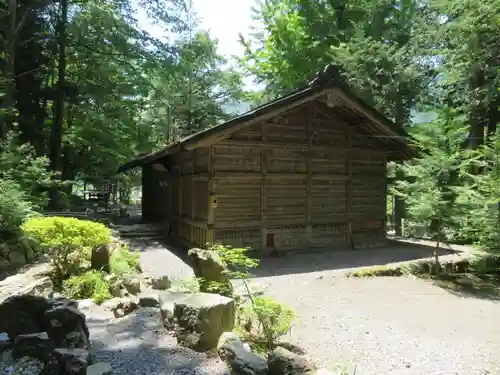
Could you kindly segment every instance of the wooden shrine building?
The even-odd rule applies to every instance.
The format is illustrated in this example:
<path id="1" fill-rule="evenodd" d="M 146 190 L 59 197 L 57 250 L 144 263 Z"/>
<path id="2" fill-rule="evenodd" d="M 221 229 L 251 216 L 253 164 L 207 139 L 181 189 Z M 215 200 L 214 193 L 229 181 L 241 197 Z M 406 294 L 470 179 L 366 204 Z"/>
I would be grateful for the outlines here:
<path id="1" fill-rule="evenodd" d="M 133 160 L 120 167 L 120 172 L 136 167 L 143 168 L 142 207 L 144 220 L 162 222 L 165 226 L 165 235 L 191 246 L 204 247 L 206 243 L 217 242 L 234 246 L 248 246 L 258 251 L 322 248 L 340 249 L 376 247 L 385 244 L 386 198 L 387 183 L 386 172 L 387 161 L 405 159 L 413 156 L 405 131 L 354 95 L 337 75 L 335 67 L 327 66 L 312 82 L 290 94 L 265 104 L 227 122 L 200 132 L 169 145 L 162 150 Z"/>

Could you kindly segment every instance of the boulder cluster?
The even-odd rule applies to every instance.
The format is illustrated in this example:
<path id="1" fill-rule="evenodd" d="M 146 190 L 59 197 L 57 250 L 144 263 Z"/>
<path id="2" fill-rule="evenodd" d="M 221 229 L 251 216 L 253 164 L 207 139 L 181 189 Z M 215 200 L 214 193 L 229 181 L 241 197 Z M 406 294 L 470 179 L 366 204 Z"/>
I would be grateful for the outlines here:
<path id="1" fill-rule="evenodd" d="M 9 297 L 0 304 L 0 343 L 1 361 L 3 365 L 11 365 L 5 370 L 12 373 L 39 373 L 43 375 L 103 375 L 112 374 L 111 368 L 108 364 L 100 363 L 94 364 L 90 349 L 89 333 L 84 314 L 78 310 L 76 302 L 63 297 L 53 298 L 48 298 L 41 296 L 22 294 Z"/>

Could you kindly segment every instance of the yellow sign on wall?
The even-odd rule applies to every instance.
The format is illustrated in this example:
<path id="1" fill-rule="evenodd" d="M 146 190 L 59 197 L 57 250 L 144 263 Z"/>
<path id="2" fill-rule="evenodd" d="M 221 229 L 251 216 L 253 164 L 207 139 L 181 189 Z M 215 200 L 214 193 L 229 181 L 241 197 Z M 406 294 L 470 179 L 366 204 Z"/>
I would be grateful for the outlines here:
<path id="1" fill-rule="evenodd" d="M 213 208 L 217 208 L 218 204 L 218 197 L 216 196 L 211 196 L 211 207 Z"/>

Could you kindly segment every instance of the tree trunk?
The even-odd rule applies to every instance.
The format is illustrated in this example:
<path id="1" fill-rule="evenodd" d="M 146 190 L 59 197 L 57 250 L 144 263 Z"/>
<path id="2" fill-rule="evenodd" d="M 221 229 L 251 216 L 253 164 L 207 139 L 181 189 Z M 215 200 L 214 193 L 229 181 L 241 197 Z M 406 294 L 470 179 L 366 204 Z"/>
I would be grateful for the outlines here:
<path id="1" fill-rule="evenodd" d="M 469 122 L 470 120 L 469 139 L 469 147 L 473 149 L 477 148 L 484 143 L 484 136 L 486 124 L 486 114 L 484 110 L 484 94 L 480 91 L 484 88 L 485 82 L 485 78 L 483 70 L 480 66 L 475 66 L 470 77 L 470 90 L 472 94 L 471 102 L 473 103 L 470 109 Z"/>
<path id="2" fill-rule="evenodd" d="M 68 13 L 68 0 L 61 0 L 61 18 L 58 26 L 59 36 L 59 54 L 58 77 L 56 98 L 54 105 L 54 119 L 51 133 L 50 148 L 50 156 L 51 168 L 53 172 L 58 173 L 61 168 L 61 157 L 62 145 L 65 93 L 66 57 L 67 27 Z M 52 209 L 57 209 L 59 201 L 59 189 L 55 186 L 51 188 L 50 205 Z"/>
<path id="3" fill-rule="evenodd" d="M 406 213 L 406 205 L 404 200 L 401 196 L 396 196 L 394 202 L 394 211 L 395 233 L 396 236 L 403 236 L 402 223 Z M 407 121 L 407 116 L 404 110 L 404 104 L 402 99 L 402 95 L 400 92 L 396 105 L 395 116 L 395 120 L 396 124 L 403 126 Z M 404 172 L 397 167 L 395 179 L 396 181 L 405 179 Z"/>
<path id="4" fill-rule="evenodd" d="M 4 107 L 6 111 L 5 116 L 0 117 L 0 139 L 3 139 L 11 128 L 14 117 L 15 89 L 15 59 L 16 45 L 17 11 L 17 0 L 8 0 L 8 9 L 9 19 L 8 34 L 5 43 L 5 51 L 7 51 L 5 72 L 6 82 L 4 102 Z"/>

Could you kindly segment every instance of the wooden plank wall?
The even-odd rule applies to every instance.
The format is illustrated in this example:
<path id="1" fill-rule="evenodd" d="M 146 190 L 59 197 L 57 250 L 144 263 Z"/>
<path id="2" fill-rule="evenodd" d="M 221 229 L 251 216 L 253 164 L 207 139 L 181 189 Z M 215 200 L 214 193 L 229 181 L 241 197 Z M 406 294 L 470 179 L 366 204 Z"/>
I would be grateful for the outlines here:
<path id="1" fill-rule="evenodd" d="M 385 208 L 385 151 L 379 149 L 371 138 L 358 134 L 357 130 L 347 125 L 315 103 L 308 103 L 279 118 L 251 126 L 234 134 L 228 139 L 219 142 L 213 146 L 213 193 L 217 200 L 217 207 L 213 209 L 214 241 L 236 246 L 249 246 L 257 250 L 290 250 L 319 247 L 348 248 L 372 247 L 382 244 L 386 234 L 378 229 L 384 228 Z"/>
<path id="2" fill-rule="evenodd" d="M 170 218 L 170 225 L 171 227 L 170 236 L 189 246 L 205 247 L 208 240 L 207 236 L 208 226 L 207 228 L 208 210 L 208 181 L 206 177 L 206 173 L 208 169 L 208 148 L 201 148 L 188 152 L 182 152 L 172 156 L 172 177 L 170 182 L 169 199 L 172 203 L 172 214 Z"/>

